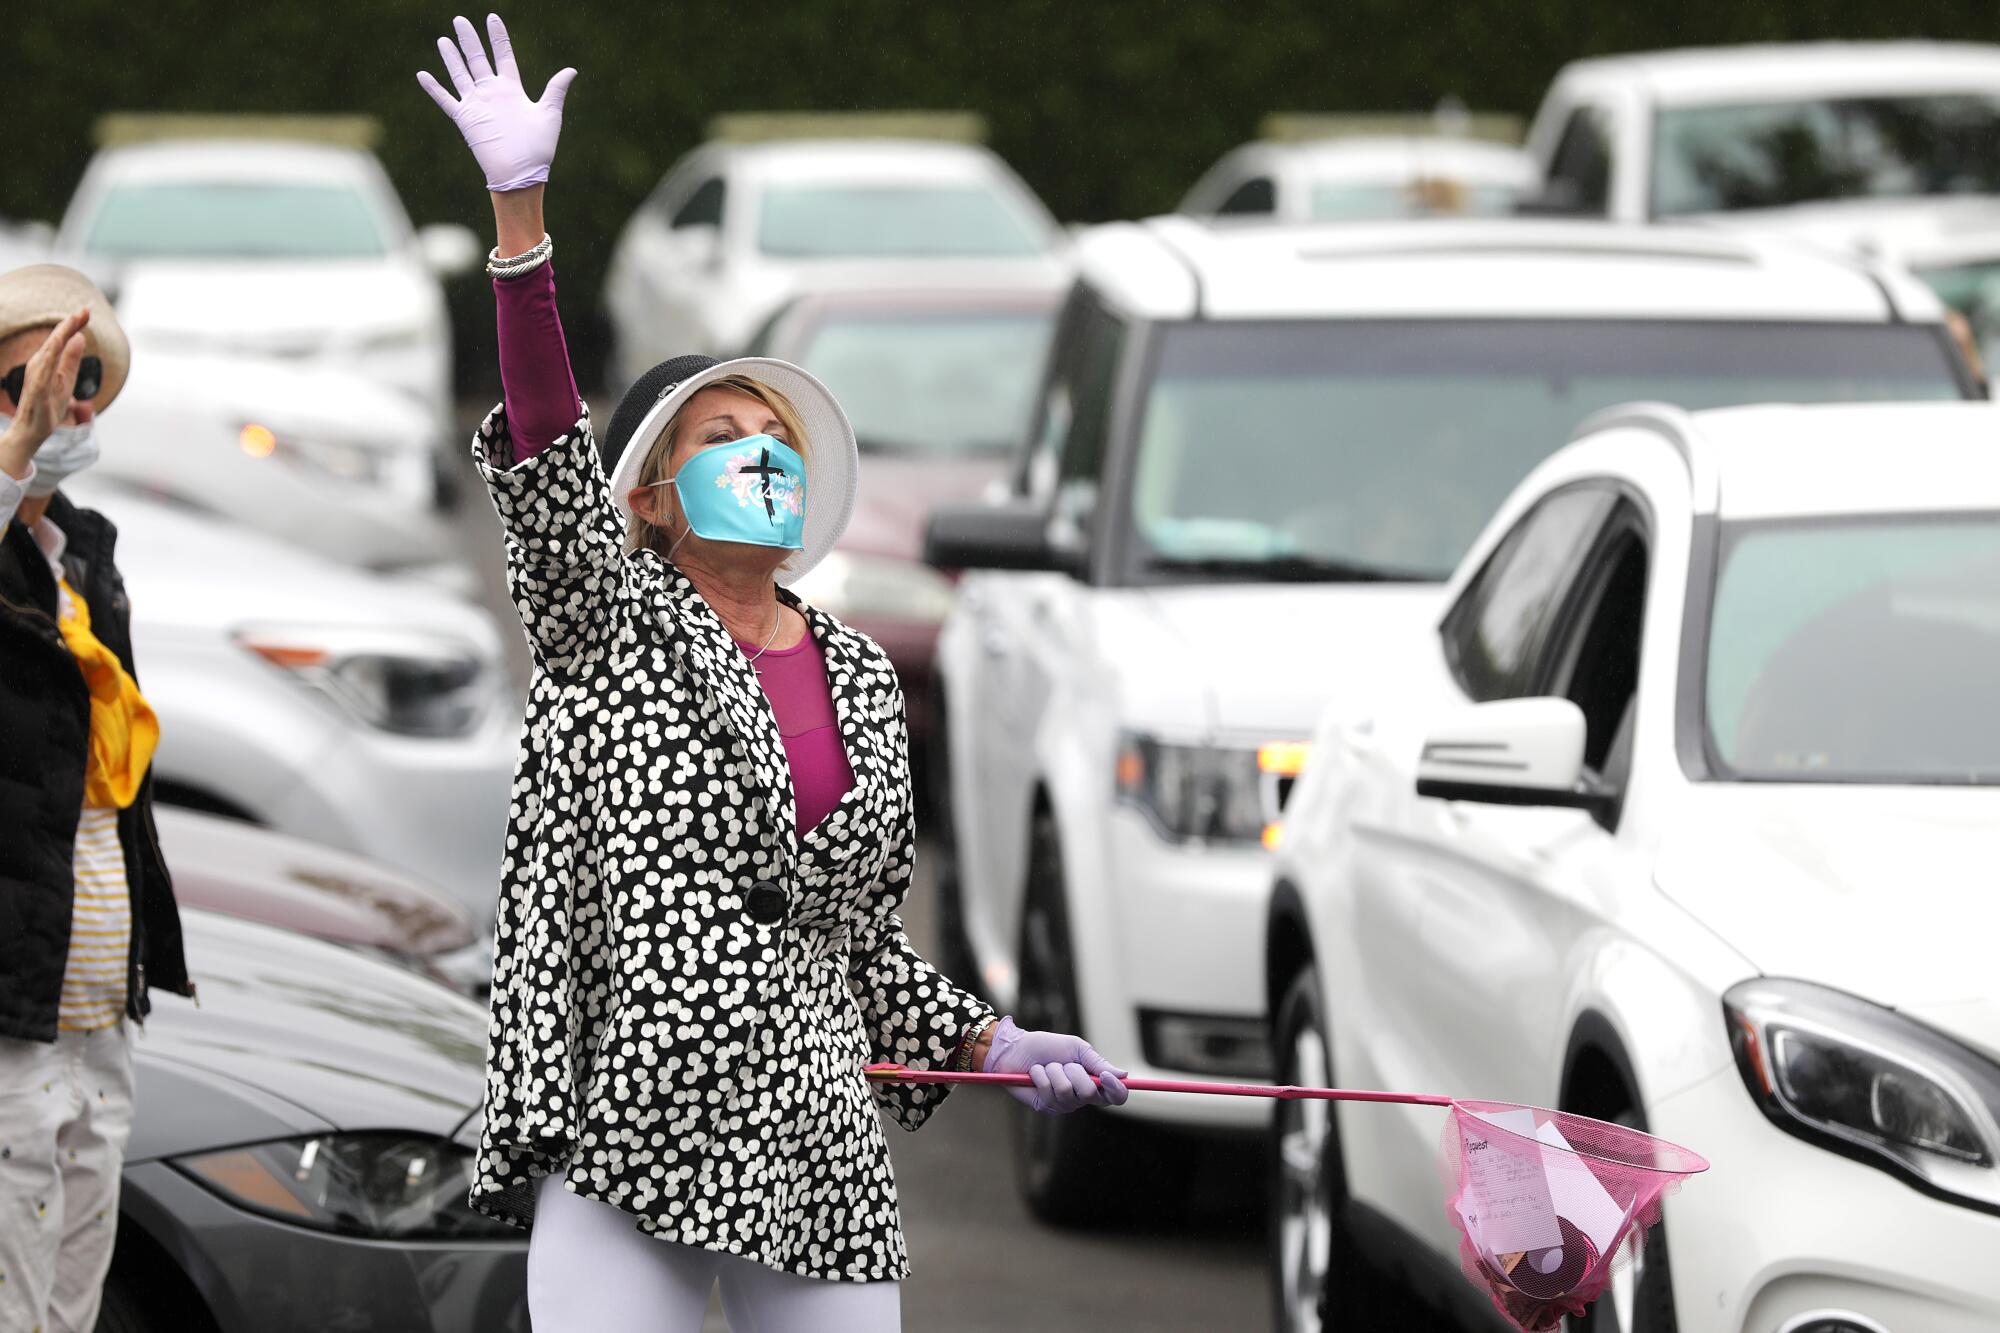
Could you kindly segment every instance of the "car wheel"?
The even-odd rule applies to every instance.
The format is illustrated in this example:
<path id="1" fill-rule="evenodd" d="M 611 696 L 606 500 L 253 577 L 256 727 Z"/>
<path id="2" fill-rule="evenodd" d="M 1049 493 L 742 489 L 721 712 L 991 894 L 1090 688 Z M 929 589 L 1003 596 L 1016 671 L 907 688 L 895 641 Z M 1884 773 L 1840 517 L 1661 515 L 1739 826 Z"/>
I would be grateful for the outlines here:
<path id="1" fill-rule="evenodd" d="M 1270 1235 L 1273 1248 L 1270 1266 L 1274 1327 L 1281 1333 L 1328 1333 L 1332 1330 L 1405 1327 L 1410 1302 L 1396 1293 L 1355 1248 L 1345 1226 L 1346 1188 L 1333 1104 L 1318 1099 L 1279 1100 L 1268 1150 L 1267 1195 L 1271 1206 Z M 1281 1002 L 1275 1027 L 1278 1083 L 1304 1086 L 1332 1086 L 1332 1073 L 1324 1008 L 1316 978 L 1309 966 L 1296 976 Z"/>
<path id="2" fill-rule="evenodd" d="M 1615 1273 L 1608 1289 L 1589 1308 L 1581 1319 L 1571 1318 L 1566 1321 L 1570 1333 L 1677 1333 L 1677 1316 L 1673 1299 L 1664 1220 L 1650 1229 L 1641 1250 Z M 1628 1106 L 1624 1110 L 1604 1118 L 1622 1126 L 1646 1132 L 1644 1116 Z"/>
<path id="3" fill-rule="evenodd" d="M 932 712 L 924 759 L 926 807 L 936 878 L 940 970 L 966 988 L 984 996 L 987 992 L 976 968 L 965 923 L 955 830 L 952 822 L 950 753 L 946 727 L 943 683 L 934 677 L 931 694 Z"/>
<path id="4" fill-rule="evenodd" d="M 98 1318 L 93 1333 L 162 1333 L 165 1327 L 150 1316 L 124 1276 L 115 1266 L 106 1279 Z"/>
<path id="5" fill-rule="evenodd" d="M 1040 1221 L 1063 1226 L 1105 1225 L 1159 1214 L 1184 1195 L 1192 1152 L 1146 1152 L 1145 1130 L 1092 1107 L 1061 1116 L 1041 1115 L 1015 1104 L 1012 1135 L 1017 1186 L 1031 1213 Z M 1039 811 L 1032 826 L 1020 953 L 1020 985 L 1015 1020 L 1023 1028 L 1079 1033 L 1081 1017 L 1067 919 L 1059 840 L 1052 815 Z"/>

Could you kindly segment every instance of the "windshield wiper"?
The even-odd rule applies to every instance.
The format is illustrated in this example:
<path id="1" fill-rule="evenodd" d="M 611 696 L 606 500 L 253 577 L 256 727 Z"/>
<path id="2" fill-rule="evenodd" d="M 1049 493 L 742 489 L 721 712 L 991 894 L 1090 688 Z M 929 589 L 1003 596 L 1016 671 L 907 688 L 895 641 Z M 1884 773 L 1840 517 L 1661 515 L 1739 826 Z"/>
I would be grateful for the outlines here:
<path id="1" fill-rule="evenodd" d="M 1250 581 L 1297 582 L 1438 582 L 1440 577 L 1433 572 L 1391 568 L 1338 560 L 1294 555 L 1264 558 L 1246 557 L 1202 557 L 1198 558 L 1152 557 L 1145 563 L 1148 570 L 1239 578 Z"/>

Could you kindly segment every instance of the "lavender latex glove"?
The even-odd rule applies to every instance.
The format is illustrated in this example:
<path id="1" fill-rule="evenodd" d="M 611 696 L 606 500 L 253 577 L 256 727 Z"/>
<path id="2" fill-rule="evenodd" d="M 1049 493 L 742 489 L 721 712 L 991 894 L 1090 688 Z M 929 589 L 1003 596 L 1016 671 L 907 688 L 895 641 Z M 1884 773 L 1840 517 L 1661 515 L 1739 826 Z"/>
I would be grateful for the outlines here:
<path id="1" fill-rule="evenodd" d="M 1088 1105 L 1122 1105 L 1130 1095 L 1121 1081 L 1128 1073 L 1113 1066 L 1080 1037 L 1052 1032 L 1023 1030 L 1009 1017 L 1003 1017 L 995 1028 L 983 1067 L 985 1072 L 1029 1074 L 1033 1087 L 1008 1087 L 1009 1093 L 1033 1110 L 1046 1114 L 1064 1114 Z"/>
<path id="2" fill-rule="evenodd" d="M 447 93 L 427 70 L 418 72 L 417 81 L 455 123 L 483 170 L 488 189 L 498 193 L 546 182 L 559 137 L 564 99 L 576 71 L 565 67 L 550 79 L 539 102 L 530 100 L 524 90 L 505 25 L 495 13 L 487 15 L 487 28 L 494 54 L 491 65 L 473 24 L 463 17 L 454 18 L 457 46 L 448 38 L 438 39 L 438 48 L 458 96 Z"/>

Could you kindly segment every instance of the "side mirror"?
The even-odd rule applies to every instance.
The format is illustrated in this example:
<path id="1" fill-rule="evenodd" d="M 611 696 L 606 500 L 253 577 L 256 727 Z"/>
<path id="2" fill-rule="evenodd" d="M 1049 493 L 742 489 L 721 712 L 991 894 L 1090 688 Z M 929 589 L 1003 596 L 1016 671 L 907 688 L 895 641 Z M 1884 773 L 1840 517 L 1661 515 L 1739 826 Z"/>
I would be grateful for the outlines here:
<path id="1" fill-rule="evenodd" d="M 924 556 L 926 563 L 941 569 L 999 569 L 1075 573 L 1081 568 L 1080 552 L 1061 547 L 1051 540 L 1049 518 L 1043 505 L 1015 498 L 999 503 L 964 503 L 940 505 L 933 511 L 926 530 Z"/>
<path id="2" fill-rule="evenodd" d="M 439 278 L 454 278 L 472 271 L 485 257 L 483 248 L 477 235 L 472 229 L 458 224 L 433 224 L 419 229 L 416 237 L 419 251 L 426 266 Z"/>
<path id="3" fill-rule="evenodd" d="M 1600 811 L 1610 803 L 1606 795 L 1583 788 L 1586 721 L 1582 712 L 1571 700 L 1556 698 L 1524 698 L 1481 703 L 1462 709 L 1433 728 L 1427 735 L 1417 767 L 1416 789 L 1420 796 L 1502 805 L 1563 807 Z"/>

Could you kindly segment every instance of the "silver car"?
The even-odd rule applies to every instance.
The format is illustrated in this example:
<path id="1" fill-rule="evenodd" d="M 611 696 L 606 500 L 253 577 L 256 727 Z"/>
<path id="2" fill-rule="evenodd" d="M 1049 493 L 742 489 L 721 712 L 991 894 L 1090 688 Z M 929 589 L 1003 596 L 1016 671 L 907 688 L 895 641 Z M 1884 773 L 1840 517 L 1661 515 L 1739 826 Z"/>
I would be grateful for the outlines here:
<path id="1" fill-rule="evenodd" d="M 267 1333 L 271 1330 L 392 1329 L 414 1333 L 492 1333 L 526 1329 L 526 1234 L 472 1211 L 466 1202 L 482 1081 L 485 1010 L 446 987 L 363 953 L 259 924 L 189 908 L 182 911 L 187 958 L 201 991 L 201 1007 L 173 998 L 159 1002 L 136 1039 L 137 1116 L 123 1174 L 119 1234 L 98 1333 Z"/>

